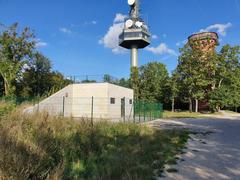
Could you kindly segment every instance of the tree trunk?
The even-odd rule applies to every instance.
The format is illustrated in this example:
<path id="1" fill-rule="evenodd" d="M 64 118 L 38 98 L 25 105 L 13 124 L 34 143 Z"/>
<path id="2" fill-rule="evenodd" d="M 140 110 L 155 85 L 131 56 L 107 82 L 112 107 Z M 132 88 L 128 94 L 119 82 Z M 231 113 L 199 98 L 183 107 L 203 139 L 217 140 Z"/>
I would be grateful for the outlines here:
<path id="1" fill-rule="evenodd" d="M 189 98 L 189 112 L 192 113 L 192 100 L 193 99 Z"/>
<path id="2" fill-rule="evenodd" d="M 195 99 L 195 111 L 197 114 L 198 110 L 198 99 Z"/>
<path id="3" fill-rule="evenodd" d="M 235 107 L 235 112 L 238 112 L 238 107 Z"/>
<path id="4" fill-rule="evenodd" d="M 7 80 L 4 78 L 4 92 L 5 96 L 8 96 L 9 95 L 8 86 Z"/>
<path id="5" fill-rule="evenodd" d="M 172 98 L 172 112 L 176 111 L 175 110 L 175 107 L 174 109 L 175 105 L 175 98 Z"/>

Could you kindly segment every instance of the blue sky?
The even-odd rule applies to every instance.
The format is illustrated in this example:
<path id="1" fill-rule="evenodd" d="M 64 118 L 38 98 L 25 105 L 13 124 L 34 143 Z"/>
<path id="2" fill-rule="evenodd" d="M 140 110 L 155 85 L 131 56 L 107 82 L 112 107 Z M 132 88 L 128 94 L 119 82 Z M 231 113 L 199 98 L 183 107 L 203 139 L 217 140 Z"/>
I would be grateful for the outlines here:
<path id="1" fill-rule="evenodd" d="M 38 49 L 40 51 L 52 60 L 54 69 L 59 71 L 67 75 L 98 75 L 107 73 L 117 77 L 128 77 L 130 72 L 130 55 L 128 51 L 124 51 L 117 47 L 117 36 L 122 25 L 122 19 L 129 13 L 129 8 L 126 0 L 0 0 L 0 22 L 6 25 L 10 25 L 15 22 L 19 22 L 21 28 L 27 26 L 34 30 L 39 42 Z M 148 23 L 153 36 L 151 45 L 146 49 L 139 51 L 139 64 L 142 65 L 152 61 L 158 61 L 165 64 L 170 72 L 177 66 L 177 60 L 178 50 L 192 33 L 203 31 L 215 31 L 219 33 L 221 45 L 228 43 L 232 45 L 240 44 L 240 0 L 141 0 L 141 12 L 142 16 Z"/>

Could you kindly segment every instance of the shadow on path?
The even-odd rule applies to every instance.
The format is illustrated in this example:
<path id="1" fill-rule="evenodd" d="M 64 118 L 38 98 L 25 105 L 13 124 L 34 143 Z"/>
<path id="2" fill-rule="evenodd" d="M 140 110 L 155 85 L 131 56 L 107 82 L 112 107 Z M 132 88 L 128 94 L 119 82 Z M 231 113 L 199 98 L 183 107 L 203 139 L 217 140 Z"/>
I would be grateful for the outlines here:
<path id="1" fill-rule="evenodd" d="M 156 128 L 172 129 L 173 128 L 186 128 L 193 132 L 189 141 L 185 154 L 181 155 L 180 160 L 177 165 L 172 166 L 170 167 L 176 169 L 179 171 L 170 173 L 168 172 L 165 173 L 166 178 L 160 178 L 158 179 L 191 180 L 205 179 L 228 180 L 240 180 L 240 117 L 230 117 L 224 116 L 225 119 L 221 118 L 201 119 L 190 119 L 168 120 L 159 120 L 149 123 L 152 126 Z"/>

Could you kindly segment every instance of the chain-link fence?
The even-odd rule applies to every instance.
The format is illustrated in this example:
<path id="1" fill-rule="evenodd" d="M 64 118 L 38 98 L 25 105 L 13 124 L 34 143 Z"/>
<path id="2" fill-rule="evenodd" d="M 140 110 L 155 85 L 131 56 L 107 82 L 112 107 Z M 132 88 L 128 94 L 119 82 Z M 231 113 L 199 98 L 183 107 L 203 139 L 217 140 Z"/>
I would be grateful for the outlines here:
<path id="1" fill-rule="evenodd" d="M 117 78 L 113 76 L 106 74 L 99 74 L 97 75 L 76 75 L 66 76 L 65 78 L 69 80 L 73 83 L 92 83 L 99 82 L 97 83 L 103 82 L 118 83 L 120 79 Z"/>
<path id="2" fill-rule="evenodd" d="M 104 98 L 96 97 L 78 97 L 72 98 L 63 96 L 65 97 L 56 97 L 44 100 L 25 110 L 28 112 L 38 111 L 39 112 L 45 111 L 52 115 L 62 116 L 67 117 L 72 117 L 77 119 L 86 118 L 93 120 L 107 120 L 112 121 L 133 122 L 138 123 L 145 122 L 157 119 L 162 118 L 163 112 L 163 107 L 161 103 L 155 103 L 143 101 L 134 101 L 133 99 L 122 97 L 124 98 L 110 98 L 102 97 Z"/>
<path id="3" fill-rule="evenodd" d="M 133 122 L 138 123 L 145 122 L 157 119 L 162 118 L 163 114 L 163 105 L 160 103 L 156 103 L 138 100 L 138 101 L 128 98 L 110 98 L 88 97 L 71 98 L 65 97 L 55 97 L 50 99 L 46 99 L 40 102 L 39 98 L 4 98 L 4 100 L 9 101 L 15 102 L 16 104 L 20 104 L 25 102 L 29 102 L 35 104 L 33 107 L 26 109 L 27 112 L 31 112 L 35 111 L 39 112 L 46 111 L 50 114 L 60 116 L 78 118 L 87 118 L 95 120 L 100 120 L 98 119 L 115 121 L 118 120 L 125 122 Z"/>

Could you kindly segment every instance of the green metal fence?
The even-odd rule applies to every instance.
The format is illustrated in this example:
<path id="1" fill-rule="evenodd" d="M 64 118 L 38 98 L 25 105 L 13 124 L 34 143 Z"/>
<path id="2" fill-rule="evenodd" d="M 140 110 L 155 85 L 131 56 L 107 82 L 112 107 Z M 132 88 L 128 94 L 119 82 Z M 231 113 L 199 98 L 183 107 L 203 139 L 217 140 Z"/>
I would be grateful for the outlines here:
<path id="1" fill-rule="evenodd" d="M 163 116 L 163 104 L 160 103 L 148 102 L 140 100 L 135 100 L 134 103 L 134 122 L 139 122 L 139 123 L 143 122 L 150 121 L 164 117 Z"/>

